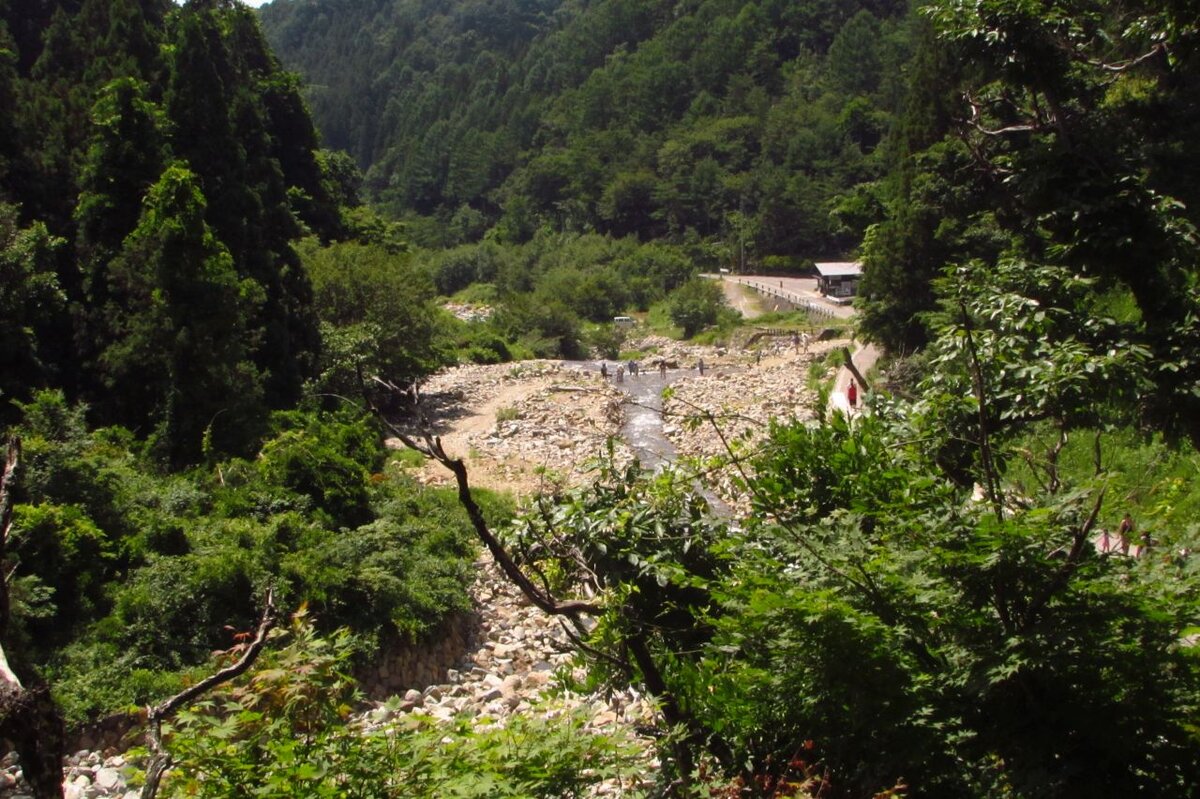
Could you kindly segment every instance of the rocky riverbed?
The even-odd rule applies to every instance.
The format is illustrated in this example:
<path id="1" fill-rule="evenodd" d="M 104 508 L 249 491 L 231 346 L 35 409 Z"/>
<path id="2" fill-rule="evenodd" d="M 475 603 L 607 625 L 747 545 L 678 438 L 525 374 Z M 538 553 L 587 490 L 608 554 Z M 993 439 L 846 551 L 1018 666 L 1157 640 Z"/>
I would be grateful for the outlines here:
<path id="1" fill-rule="evenodd" d="M 630 394 L 615 380 L 615 363 L 605 380 L 595 364 L 536 361 L 517 364 L 459 367 L 431 378 L 423 388 L 423 418 L 405 422 L 407 433 L 440 435 L 449 454 L 466 459 L 473 485 L 527 493 L 555 484 L 579 485 L 589 478 L 588 462 L 603 453 L 612 439 L 618 463 L 628 462 L 634 452 L 619 440 Z M 701 415 L 715 420 L 726 440 L 753 440 L 765 433 L 769 418 L 812 418 L 818 397 L 808 385 L 810 365 L 846 342 L 821 342 L 801 352 L 788 338 L 765 338 L 749 349 L 733 351 L 650 338 L 637 343 L 645 352 L 641 387 L 671 384 L 672 392 L 663 405 L 665 434 L 680 454 L 701 457 L 724 454 L 724 447 L 711 424 L 688 425 L 688 417 Z M 526 603 L 488 561 L 482 561 L 473 591 L 479 620 L 462 661 L 438 675 L 430 685 L 411 687 L 394 701 L 378 703 L 362 712 L 363 725 L 387 725 L 404 713 L 421 713 L 444 719 L 462 713 L 499 719 L 531 711 L 548 697 L 554 672 L 570 662 L 568 640 L 556 621 Z M 121 753 L 113 750 L 76 752 L 67 760 L 64 787 L 67 799 L 138 796 L 125 782 L 131 769 Z M 651 719 L 655 710 L 645 698 L 628 692 L 605 697 L 566 694 L 555 699 L 565 708 L 587 707 L 597 728 L 623 725 L 630 729 Z M 14 755 L 0 761 L 0 797 L 27 797 Z M 716 493 L 738 509 L 745 508 L 726 473 L 709 478 Z M 428 483 L 448 482 L 452 476 L 437 463 L 421 467 L 421 479 Z M 622 795 L 633 787 L 614 782 L 602 786 L 597 795 Z M 667 365 L 667 380 L 657 370 L 659 361 Z"/>
<path id="2" fill-rule="evenodd" d="M 604 696 L 577 694 L 554 689 L 555 671 L 571 665 L 571 646 L 558 621 L 529 604 L 501 574 L 488 557 L 481 558 L 472 591 L 479 621 L 464 657 L 452 668 L 446 669 L 432 685 L 411 689 L 389 701 L 373 702 L 358 715 L 357 722 L 368 728 L 384 727 L 411 713 L 425 714 L 435 719 L 449 719 L 459 715 L 486 717 L 501 725 L 511 715 L 534 712 L 553 713 L 584 709 L 590 716 L 589 728 L 607 731 L 621 725 L 634 735 L 634 728 L 652 723 L 655 711 L 651 701 L 629 689 Z M 66 799 L 137 798 L 139 792 L 128 784 L 133 767 L 120 752 L 83 750 L 70 755 L 65 764 L 64 794 Z M 14 753 L 0 762 L 0 795 L 10 799 L 30 799 Z M 594 796 L 629 795 L 637 786 L 637 774 L 623 780 L 613 779 L 597 787 Z M 654 768 L 649 741 L 645 746 L 647 770 Z"/>
<path id="3" fill-rule="evenodd" d="M 472 485 L 529 493 L 555 485 L 580 485 L 588 480 L 591 460 L 605 453 L 608 441 L 614 440 L 614 457 L 619 466 L 633 458 L 634 450 L 621 437 L 630 405 L 638 396 L 671 385 L 674 394 L 664 404 L 664 433 L 682 456 L 721 455 L 724 445 L 711 424 L 688 425 L 686 419 L 700 414 L 715 420 L 728 441 L 748 434 L 751 440 L 765 433 L 769 418 L 813 418 L 818 395 L 809 386 L 809 367 L 845 341 L 816 342 L 811 348 L 797 348 L 789 338 L 765 338 L 744 351 L 696 345 L 648 336 L 630 344 L 647 353 L 641 360 L 642 374 L 636 379 L 627 373 L 619 384 L 616 377 L 617 362 L 607 361 L 608 379 L 600 376 L 599 362 L 532 361 L 513 364 L 456 367 L 431 378 L 422 389 L 422 416 L 402 423 L 407 432 L 440 434 L 448 453 L 466 461 Z M 425 483 L 447 483 L 452 476 L 438 464 L 427 464 L 420 473 Z M 665 380 L 659 370 L 659 363 L 667 365 Z"/>

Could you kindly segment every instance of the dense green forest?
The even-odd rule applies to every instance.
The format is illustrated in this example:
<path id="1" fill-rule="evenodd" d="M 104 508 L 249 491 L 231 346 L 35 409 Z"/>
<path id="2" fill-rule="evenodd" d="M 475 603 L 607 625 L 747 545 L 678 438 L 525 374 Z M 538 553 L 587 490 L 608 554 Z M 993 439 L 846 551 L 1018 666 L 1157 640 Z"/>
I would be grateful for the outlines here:
<path id="1" fill-rule="evenodd" d="M 395 214 L 410 217 L 418 240 L 445 246 L 476 240 L 486 233 L 500 242 L 526 242 L 539 228 L 717 244 L 709 260 L 840 257 L 858 244 L 874 201 L 869 185 L 883 174 L 881 142 L 900 103 L 913 22 L 903 1 L 731 2 L 727 0 L 681 3 L 604 0 L 597 2 L 275 2 L 261 9 L 264 31 L 285 63 L 306 77 L 306 96 L 328 147 L 347 151 L 365 172 L 365 194 Z"/>
<path id="2" fill-rule="evenodd" d="M 231 631 L 253 628 L 269 585 L 288 614 L 257 667 L 226 694 L 182 712 L 167 737 L 176 763 L 164 791 L 189 796 L 573 796 L 615 771 L 642 769 L 653 797 L 1196 795 L 1200 780 L 1200 562 L 1196 561 L 1200 419 L 1200 254 L 1196 210 L 1200 16 L 1191 2 L 1056 0 L 565 2 L 278 0 L 256 14 L 232 0 L 0 0 L 0 424 L 11 443 L 0 489 L 0 644 L 11 668 L 72 723 L 158 700 L 228 661 Z M 502 496 L 422 488 L 365 407 L 384 399 L 372 378 L 404 387 L 451 363 L 620 354 L 625 341 L 610 319 L 628 311 L 661 330 L 723 343 L 734 324 L 702 268 L 798 269 L 813 258 L 851 255 L 866 263 L 857 332 L 889 350 L 859 413 L 776 420 L 761 439 L 653 475 L 598 459 L 592 484 L 515 504 Z M 361 695 L 348 674 L 387 642 L 427 636 L 448 614 L 465 608 L 481 526 L 518 559 L 538 604 L 565 616 L 579 642 L 578 667 L 556 675 L 567 690 L 633 689 L 654 699 L 654 770 L 637 764 L 624 740 L 584 731 L 583 718 L 420 721 L 372 732 L 347 722 Z M 753 510 L 736 521 L 714 513 L 696 483 L 727 468 Z M 1138 518 L 1137 558 L 1094 546 L 1130 510 Z M 461 322 L 438 306 L 448 297 L 492 306 L 487 322 Z M 0 693 L 0 736 L 22 719 L 6 685 Z M 724 420 L 701 414 L 680 423 L 721 427 Z"/>
<path id="3" fill-rule="evenodd" d="M 230 641 L 229 630 L 252 625 L 268 584 L 290 611 L 306 601 L 324 630 L 353 629 L 360 659 L 390 640 L 418 637 L 466 605 L 473 550 L 467 521 L 451 494 L 421 489 L 394 469 L 378 429 L 353 404 L 313 398 L 340 388 L 347 368 L 337 343 L 365 330 L 388 355 L 367 367 L 402 382 L 442 364 L 415 332 L 433 326 L 432 283 L 395 259 L 377 266 L 366 289 L 361 274 L 304 265 L 302 255 L 369 227 L 377 234 L 339 246 L 390 258 L 385 225 L 362 211 L 349 211 L 334 159 L 317 149 L 318 138 L 293 77 L 279 68 L 250 10 L 234 2 L 17 1 L 0 3 L 0 363 L 0 420 L 13 457 L 4 482 L 0 634 L 8 662 L 27 680 L 50 679 L 57 701 L 71 724 L 170 694 Z M 29 731 L 11 728 L 6 710 L 2 735 L 20 744 Z"/>

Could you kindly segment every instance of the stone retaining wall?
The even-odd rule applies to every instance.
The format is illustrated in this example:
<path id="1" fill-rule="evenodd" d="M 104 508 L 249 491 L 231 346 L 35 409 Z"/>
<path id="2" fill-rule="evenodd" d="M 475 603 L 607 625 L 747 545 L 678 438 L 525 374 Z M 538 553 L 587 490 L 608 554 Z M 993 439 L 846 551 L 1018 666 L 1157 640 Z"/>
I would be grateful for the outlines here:
<path id="1" fill-rule="evenodd" d="M 409 689 L 423 690 L 428 686 L 445 682 L 447 671 L 455 667 L 467 653 L 479 624 L 478 614 L 466 612 L 453 615 L 447 619 L 423 641 L 415 645 L 397 640 L 384 645 L 382 653 L 373 663 L 357 672 L 355 676 L 367 697 L 373 700 L 381 700 L 396 694 L 402 694 Z"/>

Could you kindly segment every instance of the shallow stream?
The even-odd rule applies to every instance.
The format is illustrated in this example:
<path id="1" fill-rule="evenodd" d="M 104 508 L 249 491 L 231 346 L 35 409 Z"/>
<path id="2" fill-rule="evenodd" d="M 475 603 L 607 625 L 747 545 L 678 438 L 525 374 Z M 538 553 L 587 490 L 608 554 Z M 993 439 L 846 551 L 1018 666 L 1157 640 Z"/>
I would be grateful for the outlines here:
<path id="1" fill-rule="evenodd" d="M 618 363 L 611 361 L 587 361 L 583 362 L 564 362 L 565 366 L 599 373 L 602 363 L 607 365 L 609 383 L 626 394 L 624 421 L 620 435 L 644 468 L 657 471 L 675 460 L 677 452 L 664 430 L 662 390 L 674 382 L 700 374 L 696 368 L 668 368 L 664 374 L 657 368 L 649 366 L 636 377 L 629 375 L 627 362 L 623 379 L 618 380 L 616 373 Z M 731 510 L 707 486 L 697 485 L 698 490 L 709 502 L 711 509 L 719 515 L 729 515 Z"/>
<path id="2" fill-rule="evenodd" d="M 698 374 L 696 369 L 667 369 L 664 377 L 660 370 L 649 365 L 635 377 L 628 373 L 628 363 L 624 364 L 626 370 L 622 380 L 617 380 L 617 361 L 585 361 L 581 362 L 565 362 L 569 367 L 599 373 L 602 363 L 607 366 L 609 383 L 626 394 L 625 420 L 621 430 L 621 438 L 632 450 L 644 468 L 656 470 L 673 461 L 676 455 L 675 448 L 664 432 L 662 393 L 664 388 L 681 379 Z"/>

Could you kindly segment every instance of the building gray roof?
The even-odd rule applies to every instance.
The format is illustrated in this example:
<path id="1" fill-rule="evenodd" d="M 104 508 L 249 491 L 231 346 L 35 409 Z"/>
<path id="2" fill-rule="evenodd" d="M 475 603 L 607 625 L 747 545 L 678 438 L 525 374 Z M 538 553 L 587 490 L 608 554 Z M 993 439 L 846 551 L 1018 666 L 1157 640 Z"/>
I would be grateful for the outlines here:
<path id="1" fill-rule="evenodd" d="M 815 266 L 819 274 L 824 277 L 847 276 L 859 276 L 862 272 L 862 267 L 861 263 L 855 262 L 826 262 L 824 263 L 816 263 Z"/>

